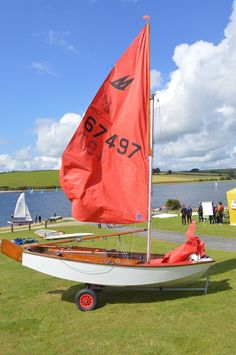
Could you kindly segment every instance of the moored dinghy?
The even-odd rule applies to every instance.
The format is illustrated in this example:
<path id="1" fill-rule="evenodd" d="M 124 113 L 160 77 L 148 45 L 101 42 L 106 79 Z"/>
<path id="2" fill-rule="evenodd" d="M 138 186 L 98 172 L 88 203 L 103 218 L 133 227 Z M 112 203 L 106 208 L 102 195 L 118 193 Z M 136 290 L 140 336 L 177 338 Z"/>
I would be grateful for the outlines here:
<path id="1" fill-rule="evenodd" d="M 113 68 L 87 110 L 82 121 L 63 154 L 60 177 L 63 190 L 72 203 L 72 216 L 80 221 L 113 224 L 136 224 L 147 221 L 147 248 L 145 253 L 126 252 L 77 246 L 62 246 L 57 243 L 30 246 L 15 250 L 9 241 L 2 241 L 2 252 L 20 261 L 26 266 L 38 271 L 61 278 L 85 283 L 88 287 L 76 294 L 76 304 L 82 310 L 90 310 L 96 306 L 96 294 L 91 285 L 114 286 L 171 286 L 193 281 L 199 279 L 209 268 L 213 260 L 205 256 L 204 247 L 199 238 L 194 236 L 194 224 L 187 234 L 188 241 L 174 251 L 165 255 L 151 254 L 151 221 L 152 157 L 153 145 L 152 138 L 154 114 L 154 95 L 152 99 L 152 110 L 150 110 L 150 60 L 149 55 L 150 25 L 149 21 Z M 101 238 L 101 236 L 82 237 L 82 240 Z M 128 234 L 124 232 L 115 235 Z"/>

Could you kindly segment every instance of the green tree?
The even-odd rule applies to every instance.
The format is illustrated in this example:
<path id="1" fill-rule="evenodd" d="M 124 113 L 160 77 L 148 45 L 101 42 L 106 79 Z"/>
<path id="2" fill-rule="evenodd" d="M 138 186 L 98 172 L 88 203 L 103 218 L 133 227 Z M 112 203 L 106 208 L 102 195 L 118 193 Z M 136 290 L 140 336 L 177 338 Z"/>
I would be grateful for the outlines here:
<path id="1" fill-rule="evenodd" d="M 160 168 L 154 168 L 153 170 L 153 174 L 159 174 L 161 172 Z"/>
<path id="2" fill-rule="evenodd" d="M 179 201 L 180 200 L 174 199 L 168 199 L 165 204 L 168 210 L 176 210 L 180 209 L 181 205 Z"/>

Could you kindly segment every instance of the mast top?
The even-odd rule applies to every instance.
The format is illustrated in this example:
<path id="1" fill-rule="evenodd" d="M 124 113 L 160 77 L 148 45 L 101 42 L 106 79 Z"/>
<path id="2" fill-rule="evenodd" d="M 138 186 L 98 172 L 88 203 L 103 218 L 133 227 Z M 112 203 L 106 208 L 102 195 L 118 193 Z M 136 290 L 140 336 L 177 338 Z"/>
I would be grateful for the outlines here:
<path id="1" fill-rule="evenodd" d="M 150 24 L 150 16 L 148 15 L 144 15 L 143 18 L 145 20 L 147 20 L 147 24 Z"/>

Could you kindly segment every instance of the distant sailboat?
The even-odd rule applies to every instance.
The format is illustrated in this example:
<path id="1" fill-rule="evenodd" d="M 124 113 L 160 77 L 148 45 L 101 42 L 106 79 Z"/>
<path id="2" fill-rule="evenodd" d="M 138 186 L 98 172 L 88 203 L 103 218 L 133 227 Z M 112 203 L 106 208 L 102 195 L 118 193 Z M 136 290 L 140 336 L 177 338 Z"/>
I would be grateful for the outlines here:
<path id="1" fill-rule="evenodd" d="M 33 221 L 26 203 L 25 198 L 25 194 L 23 193 L 22 192 L 17 201 L 14 213 L 11 221 L 7 223 L 18 225 L 23 224 L 28 224 L 33 222 Z"/>

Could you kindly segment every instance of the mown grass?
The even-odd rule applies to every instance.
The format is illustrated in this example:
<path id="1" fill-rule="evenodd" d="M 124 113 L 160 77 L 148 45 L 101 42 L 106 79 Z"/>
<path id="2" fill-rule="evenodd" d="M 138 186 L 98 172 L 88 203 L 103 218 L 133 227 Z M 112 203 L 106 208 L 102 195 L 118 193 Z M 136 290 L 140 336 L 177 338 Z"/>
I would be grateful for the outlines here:
<path id="1" fill-rule="evenodd" d="M 52 188 L 60 186 L 59 177 L 59 170 L 43 170 L 41 171 L 24 171 L 6 172 L 0 173 L 0 190 L 8 190 L 15 189 L 23 190 L 29 188 L 33 188 L 37 189 L 44 188 Z M 195 173 L 187 173 L 183 174 L 179 173 L 175 173 L 169 174 L 161 173 L 153 176 L 153 183 L 166 183 L 183 182 L 206 181 L 219 180 L 223 177 L 218 174 L 202 173 L 203 174 Z"/>
<path id="2" fill-rule="evenodd" d="M 198 219 L 196 215 L 192 219 L 196 221 L 196 226 L 195 231 L 196 235 L 210 235 L 222 237 L 235 237 L 236 239 L 236 226 L 232 226 L 228 223 L 218 224 L 211 224 L 208 222 L 198 223 Z M 153 228 L 161 230 L 180 232 L 184 233 L 186 230 L 187 226 L 181 224 L 181 218 L 179 215 L 178 217 L 168 218 L 158 219 L 160 218 L 152 219 Z"/>
<path id="3" fill-rule="evenodd" d="M 218 175 L 220 174 L 202 173 L 187 173 L 183 174 L 179 173 L 173 173 L 169 174 L 163 173 L 159 173 L 161 174 L 153 175 L 153 183 L 178 183 L 208 181 L 218 181 L 224 179 L 226 179 L 226 176 Z"/>
<path id="4" fill-rule="evenodd" d="M 15 189 L 22 189 L 33 188 L 37 189 L 44 188 L 54 188 L 60 186 L 59 181 L 59 170 L 46 170 L 44 171 L 20 171 L 4 173 L 0 173 L 0 190 Z"/>
<path id="5" fill-rule="evenodd" d="M 166 355 L 205 354 L 214 355 L 231 354 L 235 353 L 236 279 L 236 254 L 216 251 L 208 251 L 211 256 L 218 261 L 210 269 L 211 281 L 207 295 L 203 295 L 198 292 L 180 292 L 128 291 L 123 289 L 105 288 L 98 296 L 99 307 L 91 312 L 79 312 L 74 303 L 75 294 L 83 287 L 77 283 L 54 278 L 26 268 L 1 254 L 0 257 L 0 341 L 2 354 L 86 354 L 90 353 L 99 354 L 113 353 L 118 354 L 155 354 Z M 127 249 L 135 247 L 136 251 L 145 249 L 145 238 L 132 236 L 128 238 L 126 243 Z M 110 230 L 98 230 L 93 226 L 84 226 L 71 227 L 65 225 L 64 232 L 83 231 L 91 231 L 110 234 Z M 32 230 L 1 234 L 1 238 L 30 237 L 36 237 Z M 175 246 L 171 243 L 162 243 L 153 240 L 153 251 L 164 252 Z M 117 242 L 116 238 L 110 238 L 107 242 L 104 240 L 95 242 L 102 247 L 114 247 Z M 193 285 L 202 287 L 202 280 Z M 96 245 L 91 242 L 86 243 L 90 245 Z M 61 226 L 54 229 L 62 229 Z"/>

